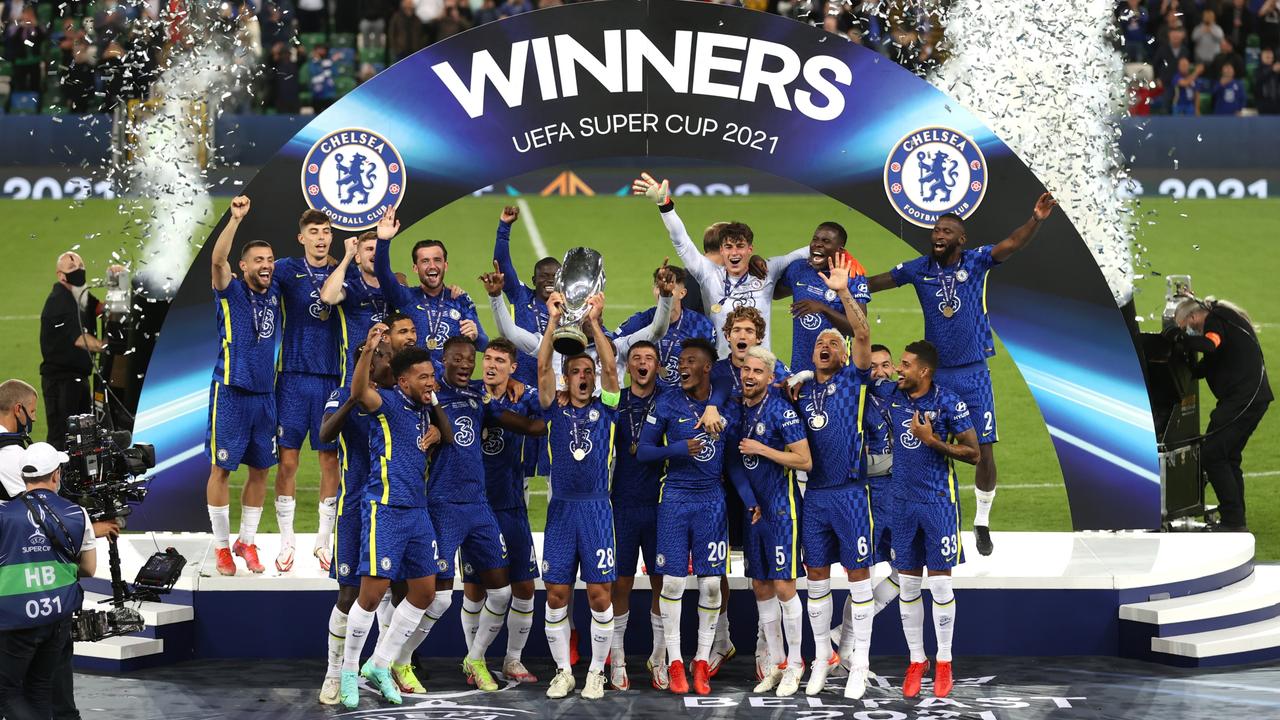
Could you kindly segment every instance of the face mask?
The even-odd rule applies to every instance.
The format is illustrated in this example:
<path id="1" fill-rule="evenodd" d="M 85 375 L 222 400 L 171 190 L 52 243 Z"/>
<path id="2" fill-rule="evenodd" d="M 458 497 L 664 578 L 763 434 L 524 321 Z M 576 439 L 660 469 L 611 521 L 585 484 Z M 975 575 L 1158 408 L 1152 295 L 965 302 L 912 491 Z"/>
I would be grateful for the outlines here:
<path id="1" fill-rule="evenodd" d="M 81 268 L 70 272 L 65 273 L 66 281 L 69 284 L 75 287 L 83 287 L 86 281 L 86 272 L 84 268 Z"/>
<path id="2" fill-rule="evenodd" d="M 18 405 L 17 408 L 21 409 L 25 418 L 22 425 L 15 429 L 22 434 L 29 435 L 32 433 L 34 426 L 34 419 L 23 405 Z"/>

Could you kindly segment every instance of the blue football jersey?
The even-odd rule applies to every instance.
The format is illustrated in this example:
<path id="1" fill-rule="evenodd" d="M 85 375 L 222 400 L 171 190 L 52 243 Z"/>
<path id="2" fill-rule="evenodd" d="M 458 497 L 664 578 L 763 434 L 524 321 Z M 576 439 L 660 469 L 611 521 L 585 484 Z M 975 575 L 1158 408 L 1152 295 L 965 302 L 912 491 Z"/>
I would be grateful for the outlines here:
<path id="1" fill-rule="evenodd" d="M 339 375 L 340 348 L 336 338 L 337 321 L 332 318 L 332 309 L 320 300 L 320 289 L 334 268 L 328 265 L 319 268 L 313 267 L 300 257 L 288 257 L 276 261 L 273 277 L 280 287 L 283 303 L 282 342 L 278 367 L 280 371 L 325 375 Z"/>
<path id="2" fill-rule="evenodd" d="M 868 395 L 863 424 L 865 439 L 866 453 L 873 455 L 880 455 L 892 453 L 892 436 L 887 414 L 887 404 L 878 393 L 881 386 L 886 384 L 893 385 L 893 380 L 877 380 L 872 383 L 872 391 Z"/>
<path id="3" fill-rule="evenodd" d="M 636 458 L 631 449 L 639 442 L 645 419 L 651 412 L 659 390 L 655 387 L 647 397 L 640 397 L 633 394 L 630 388 L 624 388 L 621 392 L 615 436 L 615 458 L 611 494 L 615 507 L 626 508 L 657 505 L 662 467 L 660 463 L 643 463 Z"/>
<path id="4" fill-rule="evenodd" d="M 349 383 L 357 358 L 357 350 L 365 340 L 372 325 L 383 321 L 389 309 L 380 288 L 369 284 L 357 266 L 353 263 L 348 267 L 344 281 L 345 300 L 335 308 L 340 351 L 339 372 L 345 385 Z"/>
<path id="5" fill-rule="evenodd" d="M 214 291 L 217 308 L 217 327 L 221 343 L 213 374 L 215 381 L 251 392 L 265 393 L 274 391 L 276 349 L 279 336 L 278 330 L 282 308 L 278 284 L 274 282 L 262 293 L 253 292 L 245 282 L 234 277 L 223 291 Z"/>
<path id="6" fill-rule="evenodd" d="M 400 284 L 392 269 L 389 252 L 390 242 L 379 240 L 375 254 L 375 269 L 383 295 L 392 308 L 412 318 L 415 324 L 418 345 L 426 348 L 431 354 L 433 361 L 440 362 L 443 356 L 443 347 L 448 338 L 461 334 L 460 325 L 463 320 L 470 320 L 476 323 L 478 334 L 475 342 L 478 350 L 483 350 L 487 345 L 488 340 L 470 296 L 464 293 L 455 299 L 447 287 L 442 288 L 436 296 L 429 295 L 420 285 L 410 288 Z"/>
<path id="7" fill-rule="evenodd" d="M 713 365 L 710 377 L 715 388 L 726 387 L 730 396 L 736 396 L 741 395 L 741 370 L 733 364 L 731 357 L 726 357 L 716 361 Z M 780 382 L 791 374 L 790 370 L 779 360 L 775 363 L 774 376 L 774 383 Z"/>
<path id="8" fill-rule="evenodd" d="M 547 424 L 547 440 L 550 457 L 551 498 L 576 499 L 608 499 L 610 471 L 613 459 L 613 448 L 617 410 L 606 406 L 599 398 L 593 398 L 586 407 L 579 408 L 569 404 L 562 405 L 558 399 L 542 412 Z"/>
<path id="9" fill-rule="evenodd" d="M 669 325 L 668 330 L 661 340 L 657 342 L 659 359 L 658 382 L 662 388 L 679 387 L 678 363 L 682 344 L 687 338 L 703 338 L 716 345 L 716 331 L 710 320 L 695 311 L 682 310 L 679 320 Z M 611 339 L 630 335 L 648 327 L 653 320 L 656 311 L 655 307 L 634 314 L 621 324 L 616 331 L 610 335 Z"/>
<path id="10" fill-rule="evenodd" d="M 992 256 L 992 245 L 963 251 L 959 262 L 943 268 L 929 256 L 922 256 L 898 265 L 889 272 L 897 285 L 912 285 L 916 290 L 924 318 L 925 338 L 937 348 L 940 367 L 957 367 L 983 361 L 995 354 L 993 337 L 986 309 L 985 295 L 989 269 L 999 264 Z"/>
<path id="11" fill-rule="evenodd" d="M 370 457 L 369 442 L 370 416 L 357 405 L 351 409 L 339 435 L 339 452 L 341 467 L 339 502 L 339 513 L 346 507 L 356 507 L 364 494 L 364 489 L 370 474 Z M 333 391 L 327 401 L 324 410 L 326 415 L 336 412 L 350 397 L 350 387 L 342 386 Z"/>
<path id="12" fill-rule="evenodd" d="M 397 388 L 377 390 L 383 402 L 379 409 L 369 414 L 368 440 L 370 459 L 370 470 L 364 494 L 365 500 L 399 507 L 427 507 L 426 481 L 427 454 L 422 448 L 421 441 L 431 423 L 431 409 L 411 399 Z"/>
<path id="13" fill-rule="evenodd" d="M 893 441 L 893 466 L 894 488 L 899 499 L 924 502 L 939 501 L 957 502 L 957 483 L 953 460 L 923 445 L 910 431 L 913 416 L 918 411 L 930 420 L 934 434 L 949 443 L 955 436 L 973 428 L 967 406 L 957 395 L 935 384 L 929 392 L 919 398 L 913 399 L 893 383 L 875 390 L 881 395 L 891 428 Z"/>
<path id="14" fill-rule="evenodd" d="M 819 273 L 812 267 L 806 258 L 791 263 L 784 272 L 781 281 L 792 289 L 793 301 L 813 300 L 826 305 L 838 313 L 844 313 L 844 308 L 835 291 L 828 288 Z M 822 331 L 834 327 L 825 315 L 813 313 L 793 318 L 793 338 L 791 366 L 795 372 L 814 369 L 812 357 L 818 336 Z M 871 297 L 865 276 L 858 274 L 850 277 L 848 287 L 855 300 L 864 303 L 870 303 Z"/>
<path id="15" fill-rule="evenodd" d="M 741 404 L 739 425 L 735 428 L 729 441 L 735 444 L 744 439 L 753 439 L 771 448 L 782 450 L 788 445 L 806 439 L 806 430 L 793 406 L 774 390 L 770 389 L 762 402 L 755 407 Z M 794 494 L 792 471 L 761 456 L 735 454 L 737 462 L 741 464 L 757 502 L 763 508 L 788 508 L 798 496 Z"/>
<path id="16" fill-rule="evenodd" d="M 525 508 L 523 460 L 524 436 L 505 430 L 494 423 L 480 431 L 488 502 L 494 510 L 521 509 Z M 537 391 L 533 388 L 525 386 L 519 398 L 513 401 L 506 396 L 497 397 L 486 393 L 483 400 L 489 407 L 491 413 L 496 414 L 506 411 L 529 417 L 537 417 L 541 415 Z"/>
<path id="17" fill-rule="evenodd" d="M 499 269 L 504 273 L 504 294 L 509 304 L 514 322 L 519 327 L 540 337 L 544 334 L 549 320 L 549 313 L 545 303 L 538 298 L 535 291 L 521 281 L 510 255 L 510 235 L 511 225 L 500 221 L 495 240 L 494 259 L 499 262 Z M 520 352 L 517 362 L 517 368 L 513 376 L 521 382 L 534 387 L 537 383 L 537 365 L 535 355 Z"/>
<path id="18" fill-rule="evenodd" d="M 862 430 L 867 390 L 871 372 L 848 364 L 824 383 L 813 380 L 803 385 L 798 404 L 800 414 L 808 429 L 809 442 L 813 459 L 813 468 L 808 474 L 808 490 L 836 487 L 863 479 L 863 439 Z"/>
<path id="19" fill-rule="evenodd" d="M 473 380 L 460 389 L 448 383 L 441 383 L 436 394 L 438 405 L 449 418 L 452 443 L 442 443 L 432 452 L 428 472 L 427 492 L 432 502 L 469 503 L 487 497 L 483 453 L 483 436 L 485 428 L 500 411 L 484 401 L 485 392 L 483 383 Z"/>
<path id="20" fill-rule="evenodd" d="M 665 472 L 660 491 L 660 502 L 700 502 L 723 498 L 723 477 L 726 435 L 722 434 L 714 439 L 702 429 L 694 429 L 708 403 L 692 398 L 679 387 L 660 392 L 652 411 L 646 418 L 643 433 L 646 440 L 655 439 L 667 446 L 683 446 L 689 439 L 700 438 L 704 444 L 703 450 L 695 457 L 683 452 L 667 459 Z M 730 403 L 720 413 L 728 425 L 738 422 L 738 403 Z"/>

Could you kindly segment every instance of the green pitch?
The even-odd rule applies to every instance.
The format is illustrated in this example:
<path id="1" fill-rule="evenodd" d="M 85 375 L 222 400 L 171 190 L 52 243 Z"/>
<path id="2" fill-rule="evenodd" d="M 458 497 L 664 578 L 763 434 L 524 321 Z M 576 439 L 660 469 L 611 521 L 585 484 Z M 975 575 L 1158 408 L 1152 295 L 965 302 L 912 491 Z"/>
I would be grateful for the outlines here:
<path id="1" fill-rule="evenodd" d="M 1280 224 L 1280 200 L 1144 201 L 1138 242 L 1147 248 L 1140 260 L 1137 303 L 1147 329 L 1158 329 L 1165 274 L 1191 273 L 1197 292 L 1231 298 L 1251 311 L 1267 356 L 1280 358 L 1280 292 L 1268 273 L 1240 272 L 1252 263 L 1275 264 L 1269 239 Z M 0 325 L 10 351 L 0 355 L 0 377 L 22 377 L 38 386 L 38 315 L 54 277 L 53 264 L 58 253 L 78 245 L 93 277 L 101 277 L 114 251 L 131 258 L 137 245 L 131 220 L 118 214 L 116 203 L 103 200 L 71 207 L 64 201 L 4 201 L 10 228 L 8 281 Z M 611 327 L 633 312 L 652 306 L 650 273 L 666 256 L 676 259 L 655 209 L 646 200 L 611 197 L 525 198 L 549 254 L 559 256 L 571 246 L 588 245 L 604 251 L 608 276 L 606 319 Z M 1001 435 L 997 449 L 1000 489 L 992 516 L 995 530 L 1071 530 L 1066 495 L 1052 446 L 1032 396 L 1002 345 L 991 363 Z M 681 197 L 680 212 L 695 240 L 703 227 L 720 220 L 741 220 L 753 226 L 759 254 L 781 254 L 807 242 L 816 223 L 830 219 L 843 223 L 851 235 L 850 248 L 871 274 L 885 271 L 914 252 L 894 236 L 846 207 L 822 196 Z M 478 299 L 484 293 L 476 277 L 490 266 L 493 234 L 502 205 L 511 198 L 487 197 L 462 199 L 403 232 L 392 253 L 396 269 L 412 274 L 408 259 L 410 241 L 428 237 L 444 239 L 452 250 L 447 281 L 461 285 Z M 1258 559 L 1280 560 L 1280 500 L 1273 489 L 1280 481 L 1280 414 L 1272 412 L 1257 431 L 1244 457 L 1250 526 L 1258 538 Z M 873 339 L 896 350 L 923 334 L 919 308 L 911 289 L 878 293 L 870 307 Z M 314 531 L 318 476 L 314 455 L 304 452 L 298 479 L 298 531 Z M 516 266 L 529 275 L 535 258 L 526 213 L 511 234 Z M 772 315 L 774 348 L 785 361 L 790 355 L 788 303 L 777 302 Z M 545 484 L 534 482 L 530 508 L 535 529 L 542 527 L 545 514 Z M 972 521 L 972 493 L 963 494 L 966 526 Z M 274 532 L 275 524 L 268 500 L 262 531 Z M 963 486 L 971 485 L 972 467 L 961 465 Z M 481 320 L 492 331 L 492 321 L 481 297 Z M 292 237 L 278 239 L 277 251 L 292 250 Z M 1205 423 L 1213 399 L 1203 390 Z M 1009 218 L 1010 230 L 1025 218 Z M 974 238 L 979 243 L 1000 238 Z"/>

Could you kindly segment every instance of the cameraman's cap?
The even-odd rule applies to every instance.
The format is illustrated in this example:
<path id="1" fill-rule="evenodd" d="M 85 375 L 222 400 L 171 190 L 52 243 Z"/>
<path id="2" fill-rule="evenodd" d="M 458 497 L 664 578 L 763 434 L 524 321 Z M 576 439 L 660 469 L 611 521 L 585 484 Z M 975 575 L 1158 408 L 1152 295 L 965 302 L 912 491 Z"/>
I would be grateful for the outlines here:
<path id="1" fill-rule="evenodd" d="M 39 478 L 50 474 L 64 463 L 69 460 L 69 456 L 64 452 L 59 451 L 50 444 L 43 442 L 37 442 L 27 448 L 22 457 L 22 471 L 24 478 Z"/>

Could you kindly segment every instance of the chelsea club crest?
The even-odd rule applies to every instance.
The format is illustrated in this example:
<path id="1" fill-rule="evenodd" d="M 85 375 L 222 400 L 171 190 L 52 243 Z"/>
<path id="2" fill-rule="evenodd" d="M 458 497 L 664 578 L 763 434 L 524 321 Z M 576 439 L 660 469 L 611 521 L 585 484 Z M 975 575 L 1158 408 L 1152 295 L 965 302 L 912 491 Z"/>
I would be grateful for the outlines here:
<path id="1" fill-rule="evenodd" d="M 407 181 L 407 172 L 398 151 L 386 138 L 372 131 L 359 128 L 348 128 L 328 133 L 312 146 L 303 162 L 301 180 L 303 194 L 308 206 L 328 215 L 334 228 L 349 231 L 363 230 L 376 224 L 386 206 L 398 206 L 404 197 Z"/>
<path id="2" fill-rule="evenodd" d="M 907 135 L 895 144 L 887 159 L 884 171 L 884 185 L 889 200 L 901 217 L 920 227 L 932 228 L 940 215 L 951 213 L 967 219 L 980 205 L 987 188 L 987 165 L 980 148 L 971 139 L 952 129 L 934 126 L 922 128 Z"/>

